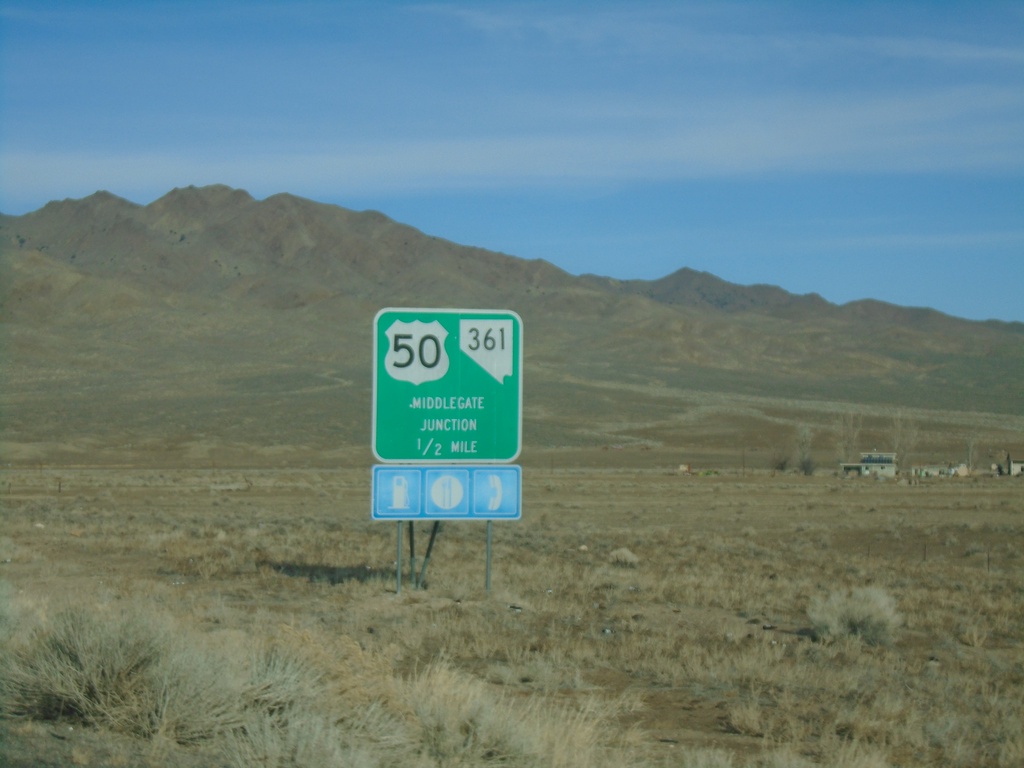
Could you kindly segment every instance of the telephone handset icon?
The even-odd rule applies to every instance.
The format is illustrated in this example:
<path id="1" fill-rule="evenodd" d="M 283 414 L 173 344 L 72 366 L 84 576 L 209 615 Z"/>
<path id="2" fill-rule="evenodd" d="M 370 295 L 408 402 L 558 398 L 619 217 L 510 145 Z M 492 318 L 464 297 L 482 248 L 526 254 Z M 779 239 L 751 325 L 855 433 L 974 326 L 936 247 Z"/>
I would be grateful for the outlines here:
<path id="1" fill-rule="evenodd" d="M 488 503 L 488 511 L 496 511 L 501 507 L 502 499 L 502 483 L 500 477 L 495 474 L 489 475 L 489 483 L 491 490 L 491 497 Z"/>

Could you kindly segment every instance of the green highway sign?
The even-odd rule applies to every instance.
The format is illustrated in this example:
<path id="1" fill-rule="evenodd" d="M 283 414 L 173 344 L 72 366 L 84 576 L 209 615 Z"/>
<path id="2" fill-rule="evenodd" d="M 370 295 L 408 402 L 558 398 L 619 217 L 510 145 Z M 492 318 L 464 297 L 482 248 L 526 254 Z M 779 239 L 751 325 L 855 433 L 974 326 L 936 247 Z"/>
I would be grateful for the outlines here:
<path id="1" fill-rule="evenodd" d="M 510 462 L 516 459 L 521 449 L 522 397 L 522 320 L 514 311 L 502 310 L 385 308 L 374 319 L 373 451 L 378 460 L 385 463 L 462 462 Z"/>

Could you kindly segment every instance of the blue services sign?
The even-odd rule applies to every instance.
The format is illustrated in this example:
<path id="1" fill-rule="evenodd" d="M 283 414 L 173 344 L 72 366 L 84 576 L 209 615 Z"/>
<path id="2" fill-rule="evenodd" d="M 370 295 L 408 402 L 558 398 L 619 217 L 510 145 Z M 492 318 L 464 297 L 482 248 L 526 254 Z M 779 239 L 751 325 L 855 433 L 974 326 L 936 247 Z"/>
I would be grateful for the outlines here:
<path id="1" fill-rule="evenodd" d="M 372 518 L 376 520 L 473 519 L 482 520 L 512 520 L 521 518 L 521 468 L 517 465 L 459 465 L 446 466 L 432 465 L 377 465 L 373 467 L 372 484 Z"/>

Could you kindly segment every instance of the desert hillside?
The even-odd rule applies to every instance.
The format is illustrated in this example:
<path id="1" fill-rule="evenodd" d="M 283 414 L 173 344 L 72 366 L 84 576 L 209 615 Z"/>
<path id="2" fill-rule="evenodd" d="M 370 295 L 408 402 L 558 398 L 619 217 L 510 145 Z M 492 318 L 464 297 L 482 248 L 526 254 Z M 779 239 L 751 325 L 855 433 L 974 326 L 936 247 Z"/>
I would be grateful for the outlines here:
<path id="1" fill-rule="evenodd" d="M 372 319 L 385 305 L 515 309 L 524 320 L 525 356 L 524 462 L 555 462 L 545 453 L 555 448 L 567 463 L 614 450 L 615 461 L 766 466 L 792 453 L 797 433 L 809 430 L 818 466 L 832 466 L 838 456 L 835 424 L 843 412 L 859 417 L 864 450 L 891 443 L 894 413 L 914 423 L 919 461 L 961 461 L 966 447 L 979 464 L 1024 447 L 1024 324 L 970 322 L 929 310 L 866 301 L 837 306 L 815 295 L 797 296 L 773 286 L 740 286 L 685 268 L 656 281 L 620 281 L 593 275 L 574 276 L 548 264 L 439 240 L 376 212 L 357 212 L 284 194 L 257 201 L 243 190 L 213 187 L 177 189 L 144 206 L 101 191 L 84 199 L 54 202 L 24 216 L 0 216 L 0 315 L 3 349 L 3 453 L 6 464 L 116 464 L 197 465 L 362 463 L 369 459 Z"/>

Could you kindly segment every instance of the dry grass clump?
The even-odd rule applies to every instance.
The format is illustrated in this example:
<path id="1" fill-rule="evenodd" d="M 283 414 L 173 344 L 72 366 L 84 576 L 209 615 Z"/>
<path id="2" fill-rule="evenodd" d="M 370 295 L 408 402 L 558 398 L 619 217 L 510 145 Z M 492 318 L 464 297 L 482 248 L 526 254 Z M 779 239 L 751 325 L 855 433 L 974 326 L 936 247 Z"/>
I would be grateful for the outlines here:
<path id="1" fill-rule="evenodd" d="M 807 613 L 818 637 L 826 639 L 853 636 L 860 638 L 869 645 L 889 645 L 894 641 L 897 630 L 902 624 L 902 618 L 897 610 L 895 600 L 883 589 L 876 587 L 863 587 L 847 591 L 833 592 L 825 599 L 818 597 L 812 600 Z"/>

